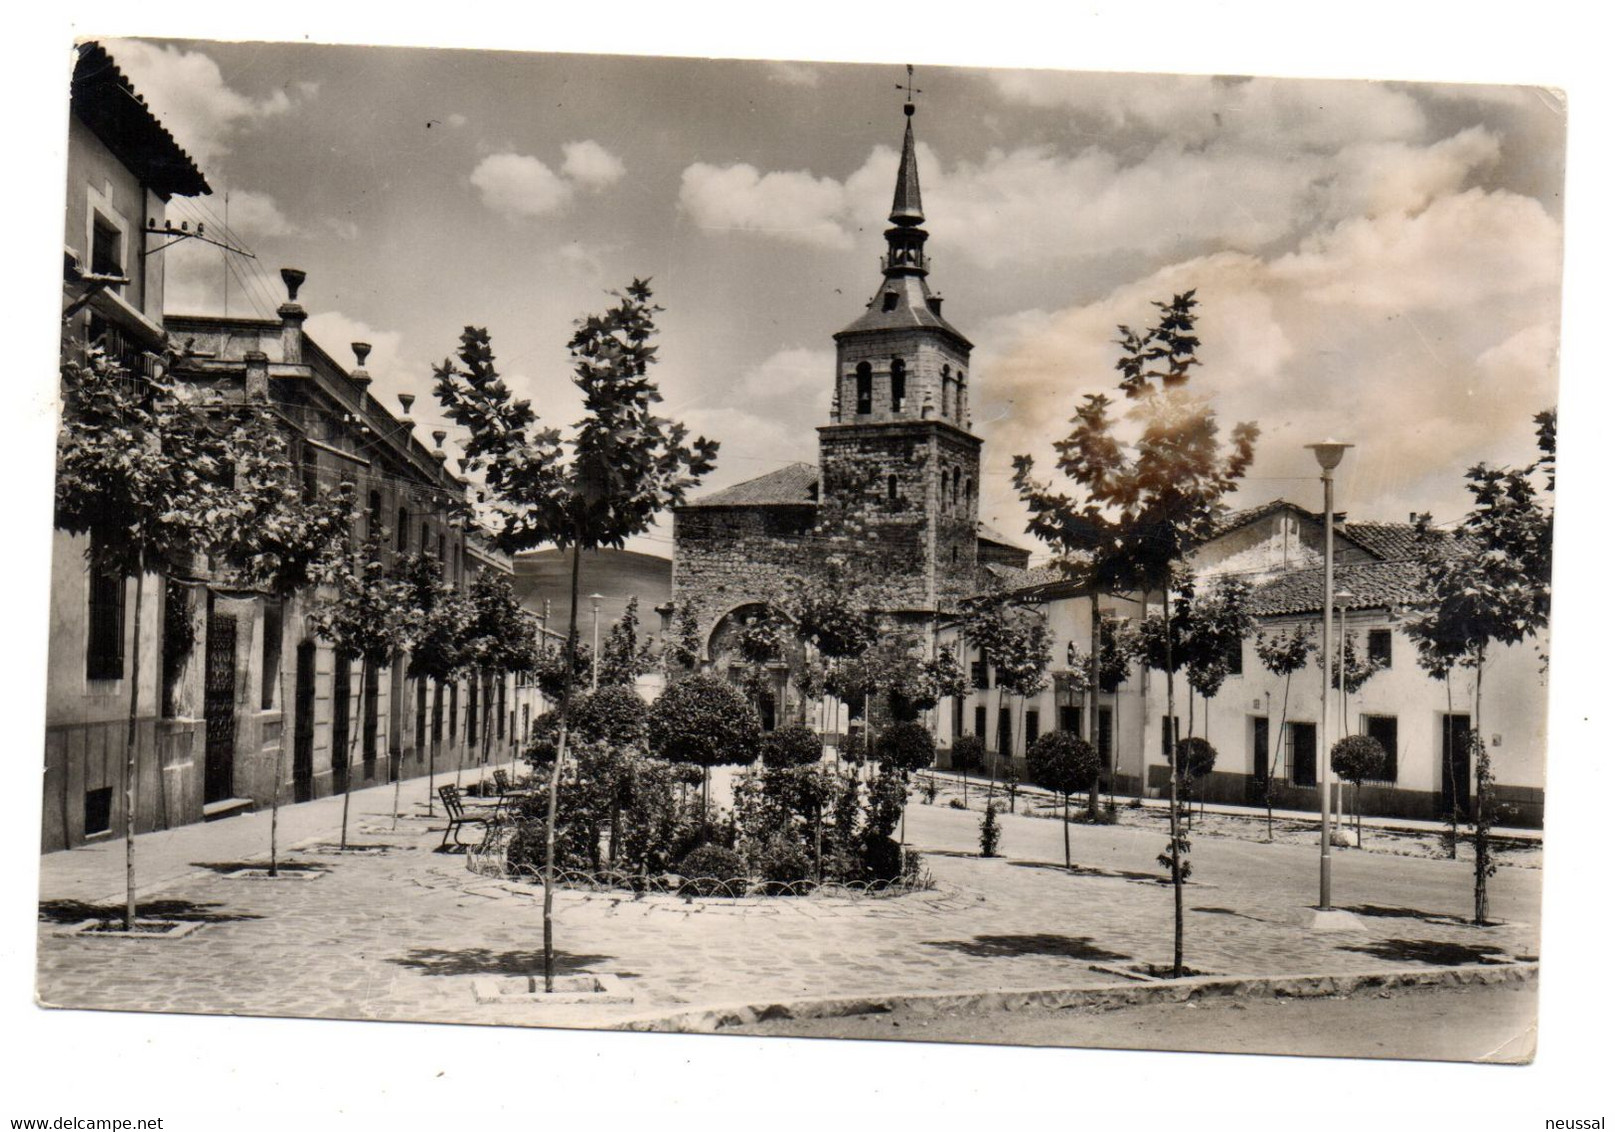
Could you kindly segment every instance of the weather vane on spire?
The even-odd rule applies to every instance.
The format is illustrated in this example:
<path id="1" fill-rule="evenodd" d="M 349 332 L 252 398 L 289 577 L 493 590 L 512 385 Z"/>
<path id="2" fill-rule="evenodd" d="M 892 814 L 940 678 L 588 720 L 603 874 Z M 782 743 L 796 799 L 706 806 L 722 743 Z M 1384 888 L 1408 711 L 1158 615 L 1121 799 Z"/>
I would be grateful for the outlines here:
<path id="1" fill-rule="evenodd" d="M 913 82 L 914 69 L 912 64 L 906 64 L 907 82 L 894 85 L 896 89 L 905 91 L 905 100 L 904 109 L 905 115 L 912 116 L 915 110 L 914 101 L 914 96 L 924 92 L 914 87 Z"/>

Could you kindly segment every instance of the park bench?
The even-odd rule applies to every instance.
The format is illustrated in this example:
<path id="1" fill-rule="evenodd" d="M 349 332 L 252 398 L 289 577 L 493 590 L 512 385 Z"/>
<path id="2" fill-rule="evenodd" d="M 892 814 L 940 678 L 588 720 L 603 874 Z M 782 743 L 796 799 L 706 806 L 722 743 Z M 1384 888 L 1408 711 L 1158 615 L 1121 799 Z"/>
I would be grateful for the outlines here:
<path id="1" fill-rule="evenodd" d="M 462 826 L 473 823 L 485 826 L 494 819 L 495 813 L 485 810 L 478 812 L 468 808 L 459 788 L 452 784 L 443 784 L 437 790 L 447 816 L 447 823 L 440 849 L 445 848 L 452 833 L 456 846 L 464 846 L 458 831 Z"/>

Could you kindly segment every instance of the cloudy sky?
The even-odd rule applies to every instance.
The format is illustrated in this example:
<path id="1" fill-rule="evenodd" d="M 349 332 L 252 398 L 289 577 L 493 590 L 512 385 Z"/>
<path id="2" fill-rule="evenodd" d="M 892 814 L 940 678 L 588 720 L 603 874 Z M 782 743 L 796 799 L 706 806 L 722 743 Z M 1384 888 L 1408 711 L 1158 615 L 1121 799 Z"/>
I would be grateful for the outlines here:
<path id="1" fill-rule="evenodd" d="M 1460 475 L 1473 462 L 1522 462 L 1532 455 L 1532 414 L 1556 401 L 1565 108 L 1550 91 L 1518 88 L 920 68 L 916 126 L 935 289 L 947 297 L 949 318 L 977 344 L 972 383 L 976 429 L 985 437 L 984 518 L 1010 535 L 1024 529 L 1008 480 L 1011 455 L 1030 451 L 1043 465 L 1081 395 L 1114 389 L 1115 325 L 1147 322 L 1152 301 L 1194 287 L 1202 301 L 1200 386 L 1224 422 L 1255 420 L 1262 428 L 1257 460 L 1236 505 L 1283 497 L 1318 506 L 1316 468 L 1302 444 L 1330 435 L 1357 443 L 1341 474 L 1340 506 L 1359 518 L 1458 517 L 1466 505 Z M 213 197 L 176 203 L 174 215 L 229 226 L 258 258 L 249 262 L 191 244 L 169 252 L 169 311 L 267 315 L 281 296 L 275 268 L 303 267 L 310 332 L 339 359 L 353 339 L 369 340 L 378 396 L 414 391 L 423 434 L 434 426 L 429 376 L 467 323 L 489 327 L 501 368 L 552 422 L 576 418 L 564 344 L 572 321 L 636 275 L 649 276 L 664 307 L 660 378 L 670 413 L 722 443 L 714 488 L 817 455 L 813 427 L 828 418 L 835 331 L 854 319 L 874 289 L 902 128 L 901 66 L 770 63 L 119 39 L 108 45 L 141 92 L 211 179 Z M 666 554 L 665 526 L 635 545 Z"/>

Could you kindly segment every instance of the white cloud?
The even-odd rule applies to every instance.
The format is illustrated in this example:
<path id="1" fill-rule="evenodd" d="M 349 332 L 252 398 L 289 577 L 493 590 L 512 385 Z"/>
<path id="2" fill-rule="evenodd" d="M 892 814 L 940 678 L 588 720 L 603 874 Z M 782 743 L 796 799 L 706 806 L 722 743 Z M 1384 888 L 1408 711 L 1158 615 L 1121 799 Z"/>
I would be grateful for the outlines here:
<path id="1" fill-rule="evenodd" d="M 774 172 L 763 174 L 747 163 L 720 167 L 698 162 L 683 170 L 679 205 L 700 228 L 716 231 L 747 231 L 763 233 L 795 243 L 840 248 L 852 247 L 852 238 L 840 221 L 847 209 L 848 195 L 843 186 L 832 178 L 814 178 L 809 172 Z"/>
<path id="2" fill-rule="evenodd" d="M 561 171 L 564 175 L 593 189 L 600 189 L 614 183 L 625 174 L 624 162 L 593 140 L 584 140 L 563 145 L 564 160 Z"/>
<path id="3" fill-rule="evenodd" d="M 835 372 L 835 353 L 833 349 L 812 349 L 801 347 L 790 347 L 778 351 L 744 372 L 735 395 L 743 403 L 784 402 L 792 406 L 802 406 L 807 419 L 816 421 L 827 419 Z M 819 404 L 821 411 L 814 417 L 804 403 Z"/>
<path id="4" fill-rule="evenodd" d="M 235 135 L 266 119 L 287 113 L 297 104 L 283 87 L 265 97 L 257 100 L 228 86 L 216 62 L 203 52 L 156 45 L 140 40 L 114 40 L 107 48 L 165 127 L 204 169 L 229 151 Z M 294 82 L 289 84 L 301 102 L 315 97 L 318 83 Z"/>
<path id="5" fill-rule="evenodd" d="M 446 124 L 457 129 L 463 127 L 468 124 L 468 118 L 463 114 L 456 112 L 448 115 L 445 120 Z"/>
<path id="6" fill-rule="evenodd" d="M 358 364 L 351 348 L 352 342 L 369 342 L 372 347 L 364 368 L 373 380 L 369 391 L 394 417 L 404 415 L 396 394 L 404 391 L 417 396 L 412 415 L 418 421 L 437 416 L 439 411 L 431 395 L 430 369 L 412 364 L 405 356 L 401 332 L 377 328 L 334 309 L 311 314 L 305 325 L 305 331 L 338 364 L 350 371 Z M 429 446 L 429 427 L 417 426 L 416 436 Z"/>
<path id="7" fill-rule="evenodd" d="M 536 157 L 506 152 L 488 156 L 479 163 L 470 175 L 471 184 L 477 188 L 485 205 L 508 216 L 526 217 L 541 216 L 558 211 L 568 204 L 574 191 L 572 185 L 560 177 Z"/>
<path id="8" fill-rule="evenodd" d="M 222 218 L 227 214 L 230 229 L 246 239 L 283 237 L 300 234 L 300 229 L 286 217 L 273 197 L 266 193 L 244 189 L 229 189 L 227 207 L 220 192 L 220 200 L 213 206 Z"/>

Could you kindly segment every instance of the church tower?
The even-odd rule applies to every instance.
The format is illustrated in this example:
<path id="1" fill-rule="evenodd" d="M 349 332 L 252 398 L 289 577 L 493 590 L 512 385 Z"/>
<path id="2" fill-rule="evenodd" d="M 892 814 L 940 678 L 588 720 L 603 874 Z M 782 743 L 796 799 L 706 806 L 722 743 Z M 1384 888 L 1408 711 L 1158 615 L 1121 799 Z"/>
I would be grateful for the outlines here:
<path id="1" fill-rule="evenodd" d="M 942 317 L 942 297 L 931 292 L 913 126 L 914 103 L 904 104 L 905 131 L 886 241 L 881 284 L 862 315 L 836 335 L 836 386 L 829 424 L 820 427 L 820 535 L 858 567 L 900 587 L 902 610 L 917 614 L 953 609 L 961 598 L 976 591 L 977 533 L 981 440 L 970 432 L 969 387 L 970 341 Z"/>

